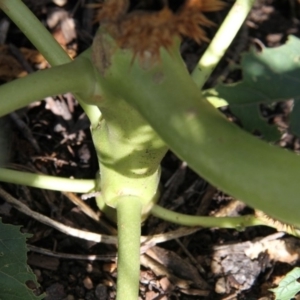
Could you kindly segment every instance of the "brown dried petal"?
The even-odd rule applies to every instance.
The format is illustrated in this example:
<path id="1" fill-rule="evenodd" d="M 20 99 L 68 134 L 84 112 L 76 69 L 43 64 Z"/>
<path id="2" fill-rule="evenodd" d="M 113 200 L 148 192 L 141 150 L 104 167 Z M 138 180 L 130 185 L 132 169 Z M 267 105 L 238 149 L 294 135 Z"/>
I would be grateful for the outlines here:
<path id="1" fill-rule="evenodd" d="M 176 36 L 184 36 L 192 39 L 199 43 L 203 41 L 208 41 L 205 31 L 201 27 L 212 26 L 214 23 L 207 19 L 202 12 L 216 11 L 224 8 L 224 3 L 218 0 L 186 0 L 177 12 L 173 12 L 166 4 L 160 11 L 155 11 L 137 10 L 127 13 L 129 5 L 129 0 L 109 0 L 104 3 L 102 8 L 98 14 L 97 18 L 100 22 L 104 23 L 111 35 L 113 35 L 121 48 L 131 49 L 136 57 L 143 58 L 146 52 L 151 54 L 153 59 L 159 58 L 159 52 L 161 47 L 168 49 L 171 47 Z"/>

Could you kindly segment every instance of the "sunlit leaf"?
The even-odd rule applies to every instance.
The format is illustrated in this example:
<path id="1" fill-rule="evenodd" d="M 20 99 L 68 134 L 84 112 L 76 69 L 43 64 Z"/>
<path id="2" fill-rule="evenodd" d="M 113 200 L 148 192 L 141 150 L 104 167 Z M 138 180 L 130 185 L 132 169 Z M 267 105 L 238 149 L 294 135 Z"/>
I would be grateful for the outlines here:
<path id="1" fill-rule="evenodd" d="M 257 130 L 268 140 L 273 141 L 279 138 L 279 133 L 275 127 L 267 123 L 267 120 L 262 117 L 259 108 L 261 104 L 270 104 L 276 102 L 300 97 L 300 40 L 293 36 L 289 36 L 287 43 L 277 48 L 266 48 L 259 52 L 253 50 L 247 53 L 242 56 L 241 66 L 243 77 L 242 81 L 232 84 L 218 84 L 215 89 L 205 92 L 206 96 L 218 97 L 225 100 L 229 105 L 231 110 L 240 120 L 245 128 L 251 132 Z M 291 116 L 294 128 L 300 128 L 300 118 L 296 116 L 298 111 L 294 111 Z M 296 129 L 295 133 L 299 136 L 299 131 Z"/>
<path id="2" fill-rule="evenodd" d="M 278 287 L 273 289 L 269 289 L 275 294 L 276 300 L 289 300 L 293 298 L 300 290 L 300 284 L 297 280 L 300 276 L 300 268 L 296 267 L 283 278 L 280 282 Z"/>

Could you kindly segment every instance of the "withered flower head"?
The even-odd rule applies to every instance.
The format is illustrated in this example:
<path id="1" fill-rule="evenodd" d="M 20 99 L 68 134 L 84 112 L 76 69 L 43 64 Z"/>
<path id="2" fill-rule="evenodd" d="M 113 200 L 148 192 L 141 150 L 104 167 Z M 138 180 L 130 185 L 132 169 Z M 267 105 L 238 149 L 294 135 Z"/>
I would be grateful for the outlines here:
<path id="1" fill-rule="evenodd" d="M 168 0 L 144 0 L 140 1 L 128 0 L 107 0 L 97 14 L 96 20 L 99 21 L 106 26 L 110 33 L 116 40 L 121 48 L 131 49 L 136 57 L 143 58 L 146 53 L 150 53 L 153 58 L 158 58 L 160 47 L 170 48 L 174 40 L 174 37 L 187 37 L 192 39 L 199 43 L 203 41 L 209 41 L 203 28 L 214 24 L 204 16 L 203 12 L 210 12 L 219 10 L 224 7 L 224 3 L 219 0 L 182 0 L 180 6 L 175 10 L 168 5 Z M 158 10 L 149 10 L 153 4 L 159 2 L 162 7 Z"/>

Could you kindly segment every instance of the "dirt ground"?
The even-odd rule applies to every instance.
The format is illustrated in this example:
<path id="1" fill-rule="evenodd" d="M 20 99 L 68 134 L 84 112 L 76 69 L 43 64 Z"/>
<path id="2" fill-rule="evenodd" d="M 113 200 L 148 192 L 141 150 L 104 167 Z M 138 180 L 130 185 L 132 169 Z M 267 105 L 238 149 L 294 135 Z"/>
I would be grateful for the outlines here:
<path id="1" fill-rule="evenodd" d="M 275 299 L 269 289 L 276 286 L 282 277 L 295 266 L 299 266 L 300 243 L 297 238 L 279 233 L 268 227 L 253 227 L 240 231 L 224 229 L 200 229 L 187 236 L 156 245 L 141 256 L 140 298 L 148 300 L 155 299 L 261 299 Z M 48 97 L 2 119 L 1 124 L 6 135 L 7 147 L 9 153 L 8 167 L 31 172 L 79 178 L 93 178 L 97 171 L 97 160 L 89 131 L 89 122 L 70 93 L 54 97 Z M 57 230 L 21 213 L 4 199 L 0 197 L 0 215 L 5 223 L 21 224 L 23 232 L 31 233 L 32 237 L 28 239 L 28 262 L 37 277 L 40 286 L 35 293 L 47 292 L 46 300 L 73 299 L 115 299 L 116 277 L 115 246 L 80 239 Z M 212 86 L 221 78 L 228 81 L 238 80 L 241 74 L 234 70 L 234 65 L 238 64 L 241 53 L 252 47 L 275 47 L 284 43 L 289 34 L 300 36 L 300 3 L 295 0 L 257 0 L 252 11 L 233 44 L 208 82 L 207 87 Z M 192 171 L 172 153 L 168 153 L 162 164 L 162 192 L 160 204 L 166 207 L 183 213 L 220 216 L 228 215 L 232 216 L 252 212 L 251 208 L 215 189 Z M 79 195 L 42 190 L 9 184 L 0 184 L 2 189 L 35 211 L 68 226 L 92 232 L 115 235 L 115 226 L 98 213 L 93 197 L 83 202 Z M 91 45 L 96 26 L 92 21 L 95 11 L 94 0 L 26 0 L 27 4 L 49 29 L 53 35 L 67 50 L 71 56 L 75 56 Z M 24 35 L 0 12 L 0 79 L 3 83 L 47 67 L 47 62 L 35 51 Z M 181 46 L 182 54 L 190 70 L 194 67 L 206 44 L 200 46 L 186 39 Z M 143 235 L 153 235 L 175 230 L 185 230 L 152 217 L 143 225 Z M 220 24 L 234 0 L 227 0 L 228 6 L 223 12 L 209 14 L 216 24 Z M 212 37 L 218 26 L 208 30 L 208 36 Z"/>

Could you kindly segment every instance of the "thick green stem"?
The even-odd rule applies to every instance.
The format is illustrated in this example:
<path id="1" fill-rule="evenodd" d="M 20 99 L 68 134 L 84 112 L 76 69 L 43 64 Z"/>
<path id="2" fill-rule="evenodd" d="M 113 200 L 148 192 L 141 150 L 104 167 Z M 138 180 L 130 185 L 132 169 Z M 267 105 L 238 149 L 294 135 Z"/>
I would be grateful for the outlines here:
<path id="1" fill-rule="evenodd" d="M 209 45 L 192 74 L 192 78 L 200 89 L 202 89 L 205 83 L 221 59 L 224 55 L 226 51 L 235 37 L 240 28 L 244 22 L 255 1 L 253 0 L 237 0 L 233 6 L 225 19 L 222 23 L 218 31 Z"/>
<path id="2" fill-rule="evenodd" d="M 74 179 L 62 178 L 53 176 L 37 174 L 30 173 L 26 172 L 22 172 L 8 169 L 0 168 L 0 182 L 5 182 L 24 185 L 33 187 L 59 191 L 73 192 L 78 193 L 88 193 L 95 190 L 96 184 L 95 180 Z"/>
<path id="3" fill-rule="evenodd" d="M 125 299 L 132 300 L 138 299 L 140 271 L 140 246 L 141 224 L 141 219 L 142 199 L 134 196 L 126 196 L 124 197 L 120 197 L 117 201 L 118 236 L 118 266 L 117 273 L 118 271 L 117 288 L 117 300 L 121 300 Z"/>
<path id="4" fill-rule="evenodd" d="M 22 78 L 10 82 L 1 86 L 0 91 L 1 106 L 0 117 L 15 110 L 25 106 L 34 101 L 43 99 L 45 97 L 52 95 L 62 94 L 68 92 L 76 92 L 80 91 L 86 97 L 92 97 L 95 87 L 94 71 L 92 66 L 88 60 L 84 58 L 80 58 L 67 64 L 36 72 Z M 84 76 L 79 75 L 84 73 Z"/>
<path id="5" fill-rule="evenodd" d="M 121 97 L 118 94 L 118 83 L 112 86 L 107 85 L 106 79 L 99 75 L 99 83 L 101 91 L 101 97 L 99 97 L 97 104 L 102 113 L 102 118 L 97 127 L 92 130 L 93 141 L 97 152 L 100 165 L 101 189 L 101 194 L 97 199 L 98 207 L 115 220 L 112 208 L 116 208 L 116 201 L 121 194 L 123 196 L 127 195 L 139 197 L 143 202 L 142 219 L 146 218 L 152 206 L 157 200 L 159 195 L 158 188 L 160 177 L 160 163 L 167 150 L 165 143 L 163 142 L 153 129 L 136 110 Z M 101 49 L 96 49 L 97 55 L 104 51 Z M 122 81 L 126 81 L 126 76 L 122 75 Z"/>
<path id="6" fill-rule="evenodd" d="M 21 30 L 38 50 L 52 66 L 55 66 L 68 63 L 72 61 L 71 59 L 49 32 L 21 0 L 0 0 L 0 7 Z M 85 91 L 80 89 L 78 93 L 75 94 L 76 99 L 84 110 L 91 122 L 92 126 L 96 126 L 101 115 L 99 109 L 93 105 L 85 104 L 85 98 L 80 93 Z M 78 69 L 77 75 L 82 74 Z M 27 87 L 32 89 L 32 86 Z"/>
<path id="7" fill-rule="evenodd" d="M 185 226 L 195 226 L 210 227 L 231 228 L 240 230 L 250 226 L 254 226 L 265 225 L 265 223 L 258 218 L 253 215 L 249 215 L 236 217 L 217 217 L 197 216 L 193 216 L 179 213 L 171 211 L 162 207 L 158 205 L 154 205 L 151 210 L 152 215 L 154 216 L 173 223 L 178 224 Z"/>
<path id="8" fill-rule="evenodd" d="M 117 93 L 136 108 L 177 155 L 188 163 L 190 167 L 218 188 L 277 219 L 300 226 L 300 222 L 298 209 L 300 189 L 298 181 L 300 177 L 300 160 L 298 156 L 290 152 L 268 144 L 249 134 L 230 122 L 203 98 L 198 88 L 191 79 L 181 58 L 177 47 L 170 51 L 161 50 L 161 61 L 146 69 L 141 66 L 138 61 L 132 62 L 132 54 L 128 51 L 116 50 L 116 46 L 106 34 L 99 32 L 95 41 L 106 45 L 101 47 L 107 52 L 102 54 L 108 61 L 96 61 L 97 66 L 103 77 L 106 87 Z M 118 86 L 117 91 L 114 86 Z"/>
<path id="9" fill-rule="evenodd" d="M 101 190 L 101 194 L 97 199 L 97 206 L 112 218 L 111 209 L 105 206 L 116 207 L 116 201 L 120 195 L 133 195 L 138 197 L 143 200 L 143 220 L 147 217 L 149 211 L 158 198 L 158 188 L 160 177 L 160 163 L 167 149 L 165 145 L 153 130 L 136 111 L 133 107 L 129 105 L 123 100 L 111 95 L 104 94 L 105 100 L 99 104 L 104 118 L 100 122 L 98 127 L 92 130 L 92 134 L 95 147 L 97 151 L 100 164 Z"/>

